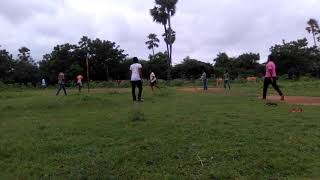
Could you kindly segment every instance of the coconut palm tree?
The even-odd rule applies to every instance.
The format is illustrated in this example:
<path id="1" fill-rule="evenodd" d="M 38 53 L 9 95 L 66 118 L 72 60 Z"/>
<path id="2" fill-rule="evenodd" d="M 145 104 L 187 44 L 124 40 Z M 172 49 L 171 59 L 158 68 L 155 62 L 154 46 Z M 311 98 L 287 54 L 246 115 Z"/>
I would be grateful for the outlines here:
<path id="1" fill-rule="evenodd" d="M 154 8 L 150 10 L 150 13 L 153 18 L 153 21 L 157 23 L 162 24 L 164 28 L 164 32 L 167 32 L 167 21 L 168 17 L 167 19 L 168 14 L 166 13 L 164 8 L 158 7 L 154 7 Z M 168 53 L 169 51 L 169 45 L 165 42 L 166 43 L 167 51 Z M 169 57 L 168 58 L 169 60 Z"/>
<path id="2" fill-rule="evenodd" d="M 317 20 L 313 19 L 311 19 L 307 22 L 308 26 L 307 28 L 306 26 L 306 31 L 307 29 L 308 33 L 312 33 L 314 41 L 314 45 L 317 46 L 316 39 L 316 35 L 319 34 L 320 30 L 319 31 L 319 26 Z"/>
<path id="3" fill-rule="evenodd" d="M 18 56 L 20 60 L 27 61 L 30 59 L 30 49 L 29 49 L 26 47 L 22 47 L 18 50 L 19 52 Z"/>
<path id="4" fill-rule="evenodd" d="M 172 28 L 171 23 L 171 17 L 175 15 L 176 11 L 176 5 L 178 2 L 178 0 L 155 0 L 156 4 L 164 9 L 164 10 L 167 15 L 168 27 L 167 31 L 165 31 L 165 35 L 169 45 L 169 53 L 170 65 L 172 61 L 172 46 L 175 40 L 175 33 Z"/>
<path id="5" fill-rule="evenodd" d="M 171 17 L 175 15 L 176 11 L 176 5 L 178 1 L 179 0 L 155 0 L 156 6 L 152 9 L 150 10 L 151 16 L 152 16 L 154 21 L 163 25 L 165 33 L 163 34 L 164 38 L 167 48 L 168 55 L 168 59 L 167 64 L 168 62 L 167 78 L 168 82 L 170 81 L 171 77 L 171 73 L 172 53 L 172 46 L 175 41 L 176 37 L 176 35 L 171 26 Z"/>
<path id="6" fill-rule="evenodd" d="M 144 43 L 147 45 L 148 45 L 148 49 L 152 49 L 153 56 L 152 57 L 156 56 L 155 55 L 154 47 L 155 48 L 159 47 L 158 43 L 161 41 L 158 39 L 156 34 L 151 33 L 151 35 L 150 33 L 147 37 L 149 40 Z"/>

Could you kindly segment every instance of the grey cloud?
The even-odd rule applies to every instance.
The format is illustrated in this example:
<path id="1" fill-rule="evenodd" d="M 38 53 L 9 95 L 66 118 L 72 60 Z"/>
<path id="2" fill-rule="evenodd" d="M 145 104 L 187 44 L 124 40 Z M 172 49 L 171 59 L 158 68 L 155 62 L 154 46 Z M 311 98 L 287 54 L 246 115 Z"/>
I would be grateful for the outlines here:
<path id="1" fill-rule="evenodd" d="M 144 44 L 148 33 L 157 33 L 162 42 L 159 51 L 165 51 L 165 46 L 162 39 L 163 27 L 153 22 L 148 10 L 154 6 L 153 0 L 107 0 L 59 0 L 46 1 L 42 0 L 33 0 L 29 1 L 19 0 L 2 0 L 0 8 L 0 26 L 5 28 L 0 28 L 0 44 L 13 52 L 21 46 L 27 46 L 32 50 L 33 56 L 39 59 L 46 53 L 50 52 L 54 45 L 67 42 L 76 43 L 82 35 L 87 35 L 92 38 L 99 38 L 114 41 L 131 56 L 138 56 L 146 59 L 150 52 Z M 173 27 L 177 34 L 177 39 L 174 45 L 174 63 L 177 63 L 187 56 L 205 61 L 210 63 L 218 52 L 226 52 L 233 56 L 250 51 L 260 53 L 263 59 L 267 56 L 270 47 L 276 43 L 281 43 L 283 38 L 289 41 L 311 36 L 305 32 L 306 21 L 312 17 L 319 19 L 318 12 L 320 5 L 319 0 L 267 0 L 226 0 L 220 1 L 204 0 L 194 1 L 180 0 L 177 9 L 177 14 L 172 18 Z"/>
<path id="2" fill-rule="evenodd" d="M 41 13 L 44 13 L 51 14 L 55 13 L 55 7 L 63 1 L 61 0 L 50 1 L 36 0 L 30 0 L 26 1 L 22 0 L 2 0 L 0 8 L 0 15 L 6 18 L 10 21 L 14 23 L 18 23 L 22 21 L 26 20 L 34 15 Z"/>

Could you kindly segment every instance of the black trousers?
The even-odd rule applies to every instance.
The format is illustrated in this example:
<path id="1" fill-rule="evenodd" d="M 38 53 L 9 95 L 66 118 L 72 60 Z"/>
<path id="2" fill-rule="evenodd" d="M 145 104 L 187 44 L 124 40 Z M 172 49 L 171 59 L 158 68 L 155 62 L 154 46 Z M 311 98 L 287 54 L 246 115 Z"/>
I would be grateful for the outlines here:
<path id="1" fill-rule="evenodd" d="M 272 77 L 267 78 L 269 77 L 265 78 L 264 82 L 263 93 L 263 99 L 266 99 L 267 93 L 268 88 L 270 84 L 271 84 L 276 91 L 277 91 L 280 96 L 284 95 L 283 94 L 279 88 L 276 81 L 277 81 L 276 77 L 274 77 L 270 78 Z"/>
<path id="2" fill-rule="evenodd" d="M 142 91 L 143 87 L 142 89 L 142 81 L 140 80 L 138 81 L 131 81 L 132 91 L 132 95 L 133 101 L 136 101 L 137 100 L 136 98 L 136 94 L 135 92 L 137 86 L 139 90 L 138 96 L 138 100 L 142 100 L 141 99 Z"/>
<path id="3" fill-rule="evenodd" d="M 81 92 L 82 88 L 82 83 L 77 83 L 78 87 L 78 91 Z"/>
<path id="4" fill-rule="evenodd" d="M 59 95 L 60 91 L 63 90 L 65 95 L 67 95 L 66 89 L 65 88 L 65 84 L 59 84 L 59 87 L 57 92 L 56 95 Z"/>

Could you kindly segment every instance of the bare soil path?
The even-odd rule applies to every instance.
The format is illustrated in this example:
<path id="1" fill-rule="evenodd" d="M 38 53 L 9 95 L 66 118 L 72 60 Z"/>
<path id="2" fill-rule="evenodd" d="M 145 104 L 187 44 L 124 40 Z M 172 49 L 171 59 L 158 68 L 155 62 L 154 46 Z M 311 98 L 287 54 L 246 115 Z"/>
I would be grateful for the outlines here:
<path id="1" fill-rule="evenodd" d="M 299 96 L 286 96 L 284 101 L 281 101 L 279 96 L 268 96 L 267 99 L 267 101 L 276 102 L 283 102 L 288 104 L 305 105 L 309 105 L 320 106 L 320 97 Z M 208 91 L 203 91 L 203 89 L 198 87 L 189 87 L 187 88 L 178 88 L 177 90 L 181 92 L 200 93 L 204 92 L 213 93 L 221 93 L 225 91 L 223 88 L 209 88 Z"/>

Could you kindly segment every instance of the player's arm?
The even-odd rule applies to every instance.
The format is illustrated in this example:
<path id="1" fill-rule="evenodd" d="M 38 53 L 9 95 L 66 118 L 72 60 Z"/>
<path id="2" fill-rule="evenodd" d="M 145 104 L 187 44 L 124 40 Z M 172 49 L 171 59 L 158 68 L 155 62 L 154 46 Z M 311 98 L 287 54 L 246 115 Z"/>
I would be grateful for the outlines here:
<path id="1" fill-rule="evenodd" d="M 131 65 L 129 69 L 130 73 L 129 72 L 130 76 L 131 78 L 132 76 L 132 70 Z"/>
<path id="2" fill-rule="evenodd" d="M 142 73 L 142 68 L 143 67 L 139 68 L 139 74 L 142 80 L 143 76 L 142 75 L 143 71 Z"/>

